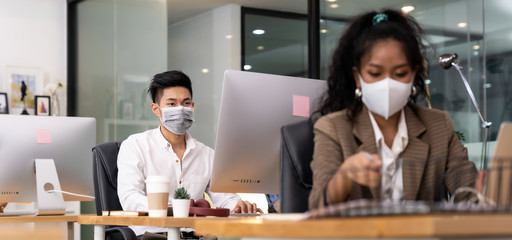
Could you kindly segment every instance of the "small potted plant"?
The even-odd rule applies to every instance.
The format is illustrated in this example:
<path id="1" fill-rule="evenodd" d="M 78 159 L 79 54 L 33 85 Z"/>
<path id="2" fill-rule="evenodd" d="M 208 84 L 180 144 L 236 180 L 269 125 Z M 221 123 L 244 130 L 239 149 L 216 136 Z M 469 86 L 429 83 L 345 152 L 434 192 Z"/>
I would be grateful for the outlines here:
<path id="1" fill-rule="evenodd" d="M 172 206 L 173 212 L 173 216 L 176 217 L 188 217 L 189 213 L 190 203 L 190 196 L 184 187 L 180 187 L 182 188 L 177 188 L 174 193 L 174 198 L 172 202 L 173 204 L 173 208 Z"/>

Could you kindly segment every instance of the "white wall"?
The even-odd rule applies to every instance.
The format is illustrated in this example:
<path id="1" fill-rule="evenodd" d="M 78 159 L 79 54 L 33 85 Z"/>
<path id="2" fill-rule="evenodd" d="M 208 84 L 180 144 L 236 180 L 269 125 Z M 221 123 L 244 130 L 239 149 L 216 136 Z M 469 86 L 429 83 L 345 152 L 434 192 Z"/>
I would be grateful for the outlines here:
<path id="1" fill-rule="evenodd" d="M 240 70 L 241 60 L 241 43 L 240 24 L 241 20 L 240 13 L 240 5 L 227 5 L 209 11 L 169 26 L 168 31 L 168 70 L 181 70 L 191 78 L 193 86 L 193 99 L 195 103 L 195 121 L 189 132 L 195 138 L 213 148 L 215 147 L 215 140 L 224 71 L 228 69 Z M 202 69 L 208 69 L 208 72 L 204 73 Z"/>
<path id="2" fill-rule="evenodd" d="M 42 72 L 42 78 L 38 89 L 34 94 L 43 95 L 49 95 L 49 92 L 43 90 L 47 86 L 60 82 L 66 87 L 67 81 L 67 0 L 0 0 L 0 92 L 9 92 L 9 83 L 5 69 L 15 67 L 19 69 L 36 69 Z M 64 87 L 58 90 L 60 106 L 60 115 L 66 115 L 66 109 L 67 95 Z M 70 202 L 66 205 L 68 210 L 75 211 L 78 215 L 80 209 L 78 202 Z M 58 224 L 66 237 L 67 226 L 64 222 Z M 4 224 L 7 229 L 15 229 L 22 226 L 14 224 Z M 22 109 L 14 109 L 9 105 L 10 114 L 19 114 Z M 80 239 L 80 230 L 75 226 L 75 239 Z M 38 228 L 38 224 L 31 224 L 32 230 Z M 30 114 L 34 114 L 34 109 L 27 109 Z M 8 102 L 11 103 L 10 94 Z"/>
<path id="3" fill-rule="evenodd" d="M 0 86 L 0 92 L 7 92 L 8 82 L 5 75 L 7 66 L 16 66 L 26 68 L 39 68 L 43 73 L 43 81 L 39 90 L 36 94 L 43 95 L 49 95 L 49 93 L 43 91 L 45 85 L 51 83 L 62 82 L 65 86 L 67 82 L 67 43 L 66 18 L 67 0 L 0 0 L 0 37 Z M 60 96 L 60 109 L 61 115 L 66 115 L 66 94 L 64 89 L 59 90 Z M 18 114 L 20 113 L 9 108 L 11 114 Z M 32 114 L 34 109 L 29 109 Z"/>

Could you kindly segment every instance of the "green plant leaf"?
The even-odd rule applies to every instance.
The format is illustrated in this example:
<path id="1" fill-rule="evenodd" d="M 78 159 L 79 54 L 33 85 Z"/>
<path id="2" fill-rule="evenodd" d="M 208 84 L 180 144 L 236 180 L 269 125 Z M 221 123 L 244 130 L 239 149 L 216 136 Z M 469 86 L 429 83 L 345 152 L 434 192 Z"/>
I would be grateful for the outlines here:
<path id="1" fill-rule="evenodd" d="M 180 187 L 182 188 L 177 188 L 174 193 L 174 199 L 190 199 L 190 195 L 184 187 Z"/>
<path id="2" fill-rule="evenodd" d="M 461 142 L 465 142 L 466 140 L 463 133 L 459 131 L 456 131 L 458 137 Z"/>

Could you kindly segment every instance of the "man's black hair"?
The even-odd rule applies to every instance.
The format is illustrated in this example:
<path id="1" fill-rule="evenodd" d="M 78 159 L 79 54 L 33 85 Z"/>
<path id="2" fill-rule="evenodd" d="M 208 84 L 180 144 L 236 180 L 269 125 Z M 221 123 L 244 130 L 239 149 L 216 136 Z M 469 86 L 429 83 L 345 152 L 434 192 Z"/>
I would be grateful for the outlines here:
<path id="1" fill-rule="evenodd" d="M 163 95 L 163 89 L 170 87 L 183 87 L 188 89 L 192 98 L 193 94 L 192 89 L 192 84 L 190 79 L 187 75 L 180 71 L 176 70 L 171 70 L 173 71 L 169 71 L 157 74 L 154 76 L 147 91 L 151 96 L 153 103 L 157 103 Z"/>

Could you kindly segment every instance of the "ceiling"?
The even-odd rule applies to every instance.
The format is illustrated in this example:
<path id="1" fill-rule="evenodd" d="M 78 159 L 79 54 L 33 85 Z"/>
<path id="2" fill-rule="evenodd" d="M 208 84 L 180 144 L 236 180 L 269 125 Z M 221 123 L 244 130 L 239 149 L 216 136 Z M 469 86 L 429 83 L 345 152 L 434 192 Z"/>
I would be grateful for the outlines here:
<path id="1" fill-rule="evenodd" d="M 339 19 L 348 19 L 362 12 L 386 8 L 399 9 L 405 4 L 413 5 L 416 9 L 411 13 L 422 26 L 430 34 L 431 42 L 445 47 L 444 51 L 462 52 L 467 50 L 467 38 L 470 37 L 471 41 L 480 44 L 478 41 L 482 39 L 482 35 L 486 33 L 486 50 L 488 54 L 508 52 L 512 51 L 512 44 L 508 41 L 502 41 L 508 39 L 512 40 L 512 5 L 510 0 L 373 0 L 320 0 L 321 15 Z M 168 16 L 168 24 L 171 25 L 215 8 L 228 4 L 235 4 L 247 7 L 307 14 L 308 0 L 167 0 Z M 274 39 L 282 40 L 292 38 L 290 31 L 283 31 L 282 29 L 292 29 L 303 28 L 295 21 L 280 21 L 279 26 L 271 26 L 276 29 Z M 276 43 L 271 42 L 262 38 L 258 45 L 265 45 L 269 51 L 272 45 L 279 47 Z M 462 22 L 467 22 L 469 26 L 460 28 L 456 25 Z M 334 1 L 339 6 L 335 8 L 328 7 L 333 4 L 329 1 Z M 260 19 L 259 23 L 264 23 L 266 19 Z M 275 52 L 279 55 L 287 55 L 280 52 Z M 289 49 L 288 52 L 297 51 Z"/>
<path id="2" fill-rule="evenodd" d="M 472 31 L 482 31 L 482 7 L 483 1 L 453 0 L 352 0 L 337 0 L 336 3 L 340 6 L 336 8 L 327 7 L 331 4 L 326 0 L 320 0 L 321 12 L 323 16 L 327 16 L 341 18 L 349 18 L 364 11 L 388 8 L 398 9 L 404 5 L 409 4 L 415 6 L 416 9 L 412 12 L 413 16 L 420 22 L 424 18 L 432 19 L 432 16 L 439 16 L 438 21 L 423 23 L 421 24 L 444 28 L 451 28 L 457 31 L 457 23 L 477 19 L 478 21 L 472 22 Z M 167 0 L 168 16 L 168 21 L 169 25 L 218 7 L 228 4 L 236 4 L 247 7 L 266 9 L 307 14 L 307 0 Z M 491 32 L 505 28 L 512 28 L 512 21 L 510 21 L 512 15 L 512 5 L 509 0 L 487 0 L 484 7 L 487 13 L 493 13 L 485 16 L 487 31 Z M 508 18 L 509 21 L 503 21 Z"/>
<path id="3" fill-rule="evenodd" d="M 207 11 L 214 8 L 229 4 L 235 4 L 248 7 L 293 12 L 307 14 L 307 0 L 167 0 L 168 16 L 168 20 L 169 26 L 180 21 Z"/>

